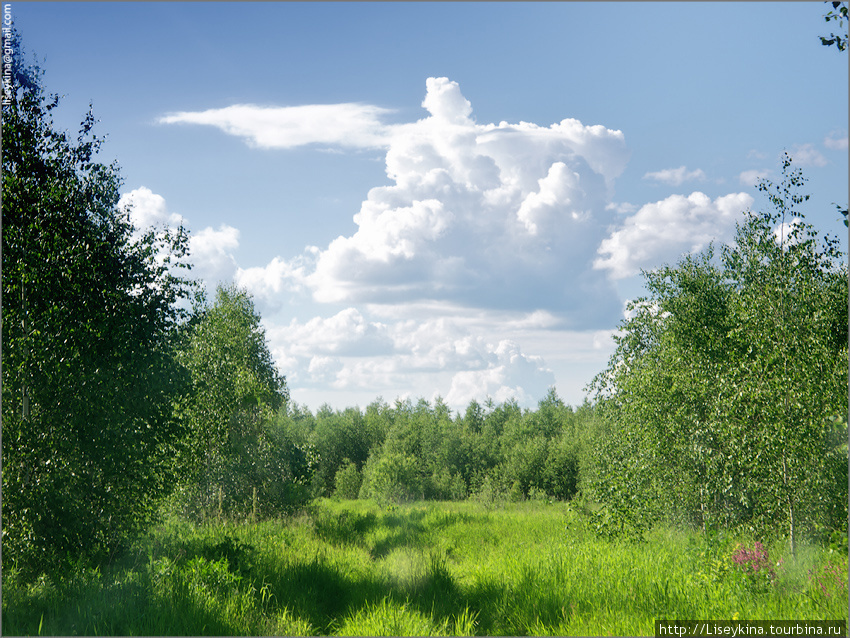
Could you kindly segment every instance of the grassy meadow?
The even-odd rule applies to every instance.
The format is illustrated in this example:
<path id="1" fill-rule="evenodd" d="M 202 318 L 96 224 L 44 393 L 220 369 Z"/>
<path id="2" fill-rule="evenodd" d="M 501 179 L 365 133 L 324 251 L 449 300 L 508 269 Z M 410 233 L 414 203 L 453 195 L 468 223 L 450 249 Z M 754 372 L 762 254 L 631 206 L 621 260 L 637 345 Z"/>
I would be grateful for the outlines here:
<path id="1" fill-rule="evenodd" d="M 194 527 L 176 520 L 157 527 L 125 554 L 99 569 L 81 567 L 66 575 L 25 584 L 12 569 L 3 572 L 3 634 L 62 635 L 654 635 L 654 619 L 847 619 L 847 555 L 840 551 L 804 546 L 793 561 L 780 540 L 766 546 L 771 566 L 749 575 L 732 558 L 741 546 L 752 547 L 754 539 L 656 529 L 641 543 L 600 539 L 590 528 L 584 512 L 565 503 L 424 502 L 386 507 L 373 502 L 318 500 L 307 513 L 276 521 L 232 523 Z"/>

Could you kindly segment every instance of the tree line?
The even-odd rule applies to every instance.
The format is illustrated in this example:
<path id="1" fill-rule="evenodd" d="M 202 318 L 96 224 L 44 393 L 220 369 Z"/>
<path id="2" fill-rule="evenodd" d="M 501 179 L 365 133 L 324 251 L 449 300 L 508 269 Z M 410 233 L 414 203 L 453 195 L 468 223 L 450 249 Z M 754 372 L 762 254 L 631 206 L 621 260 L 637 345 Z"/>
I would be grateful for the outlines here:
<path id="1" fill-rule="evenodd" d="M 137 229 L 119 205 L 119 167 L 95 160 L 102 143 L 89 110 L 75 139 L 55 128 L 51 115 L 59 99 L 44 92 L 40 68 L 26 63 L 15 31 L 3 42 L 14 49 L 11 86 L 3 105 L 2 316 L 2 549 L 5 563 L 36 573 L 81 560 L 107 561 L 168 511 L 194 520 L 283 516 L 322 496 L 398 502 L 417 499 L 581 499 L 601 534 L 636 536 L 660 520 L 710 530 L 743 526 L 797 538 L 847 533 L 847 272 L 837 240 L 821 236 L 800 214 L 805 180 L 786 155 L 781 183 L 760 182 L 770 212 L 746 213 L 733 241 L 644 274 L 648 295 L 631 303 L 608 366 L 589 387 L 590 399 L 574 409 L 551 390 L 532 411 L 515 403 L 474 402 L 456 415 L 440 400 L 375 401 L 364 410 L 320 408 L 315 414 L 291 401 L 285 380 L 274 365 L 259 316 L 247 291 L 220 285 L 211 301 L 192 278 L 187 232 L 182 228 Z"/>
<path id="2" fill-rule="evenodd" d="M 471 402 L 464 412 L 454 415 L 442 400 L 397 400 L 392 406 L 379 398 L 362 411 L 358 407 L 335 411 L 325 405 L 314 414 L 295 405 L 279 415 L 278 423 L 293 441 L 315 450 L 320 460 L 312 480 L 311 492 L 314 497 L 369 498 L 387 502 L 418 500 L 459 500 L 474 497 L 492 500 L 499 497 L 515 499 L 536 498 L 569 500 L 579 491 L 580 465 L 588 460 L 586 456 L 595 411 L 588 402 L 576 409 L 562 402 L 552 388 L 535 410 L 522 409 L 514 400 L 499 404 Z"/>

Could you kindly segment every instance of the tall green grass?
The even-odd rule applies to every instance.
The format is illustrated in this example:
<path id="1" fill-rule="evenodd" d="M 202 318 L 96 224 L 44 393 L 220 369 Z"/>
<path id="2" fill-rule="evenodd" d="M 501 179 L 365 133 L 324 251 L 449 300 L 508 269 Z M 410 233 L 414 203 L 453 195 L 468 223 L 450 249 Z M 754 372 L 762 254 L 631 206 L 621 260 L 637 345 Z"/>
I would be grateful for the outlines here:
<path id="1" fill-rule="evenodd" d="M 719 535 L 707 540 L 700 534 L 667 529 L 654 530 L 642 544 L 598 539 L 581 515 L 564 504 L 520 503 L 496 506 L 470 502 L 414 504 L 384 508 L 368 501 L 322 501 L 297 518 L 251 524 L 227 524 L 197 528 L 175 521 L 154 530 L 119 561 L 101 569 L 84 568 L 27 583 L 13 570 L 3 570 L 3 630 L 4 634 L 181 635 L 652 635 L 655 619 L 847 619 L 847 555 L 806 546 L 793 561 L 779 540 L 768 547 L 776 579 L 748 576 L 731 559 L 737 545 L 751 545 L 755 539 Z"/>

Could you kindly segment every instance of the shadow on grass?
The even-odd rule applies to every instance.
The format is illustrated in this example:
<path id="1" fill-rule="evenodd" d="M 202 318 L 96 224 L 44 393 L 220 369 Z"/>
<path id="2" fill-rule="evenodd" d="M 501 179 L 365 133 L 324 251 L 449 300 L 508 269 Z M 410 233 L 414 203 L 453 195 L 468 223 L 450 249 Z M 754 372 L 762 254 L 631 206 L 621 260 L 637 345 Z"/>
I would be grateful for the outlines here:
<path id="1" fill-rule="evenodd" d="M 134 578 L 121 579 L 117 574 L 106 574 L 96 581 L 80 574 L 67 577 L 54 588 L 54 594 L 47 599 L 39 593 L 39 585 L 31 586 L 9 598 L 4 590 L 3 611 L 3 634 L 9 635 L 242 635 L 246 629 L 197 596 L 193 596 L 187 587 L 158 588 L 147 574 L 133 573 Z"/>
<path id="2" fill-rule="evenodd" d="M 275 632 L 274 619 L 284 614 L 309 626 L 311 632 L 330 636 L 361 611 L 373 609 L 387 601 L 421 612 L 437 627 L 444 623 L 450 633 L 458 616 L 470 612 L 478 619 L 475 633 L 491 635 L 502 626 L 496 606 L 508 596 L 506 585 L 493 582 L 468 588 L 461 587 L 448 568 L 445 555 L 433 553 L 411 578 L 401 582 L 386 578 L 380 570 L 360 569 L 335 562 L 322 548 L 312 556 L 268 553 L 244 539 L 238 531 L 223 528 L 215 530 L 174 530 L 151 541 L 95 579 L 79 577 L 27 591 L 25 587 L 7 600 L 4 595 L 3 618 L 6 633 L 70 635 L 74 634 L 149 635 L 243 635 Z M 432 532 L 471 518 L 466 515 L 439 514 L 424 510 L 385 513 L 323 512 L 313 520 L 316 536 L 332 545 L 364 547 L 375 561 L 404 546 L 427 553 Z M 386 534 L 367 549 L 366 537 L 378 527 Z"/>
<path id="3" fill-rule="evenodd" d="M 276 568 L 264 562 L 251 572 L 256 583 L 265 583 L 274 594 L 269 610 L 276 613 L 286 608 L 293 617 L 306 621 L 321 634 L 330 635 L 336 632 L 348 617 L 353 617 L 358 611 L 379 605 L 384 601 L 406 605 L 431 618 L 435 626 L 447 620 L 449 628 L 456 618 L 467 609 L 480 614 L 476 633 L 489 634 L 496 616 L 495 612 L 481 613 L 493 600 L 501 600 L 505 595 L 505 587 L 494 584 L 476 590 L 469 596 L 457 584 L 447 567 L 445 557 L 431 555 L 429 565 L 406 586 L 375 576 L 354 575 L 333 564 L 320 553 L 308 562 Z"/>
<path id="4" fill-rule="evenodd" d="M 383 538 L 377 539 L 368 550 L 372 560 L 379 560 L 386 557 L 395 549 L 403 547 L 414 549 L 423 549 L 430 544 L 429 531 L 423 521 L 426 515 L 425 510 L 416 510 L 398 514 L 384 515 L 380 522 L 383 527 L 391 532 Z"/>
<path id="5" fill-rule="evenodd" d="M 394 549 L 405 547 L 415 549 L 421 549 L 425 547 L 427 540 L 421 532 L 405 529 L 393 533 L 382 539 L 375 541 L 369 551 L 370 557 L 375 561 L 382 559 L 389 555 Z"/>
<path id="6" fill-rule="evenodd" d="M 337 513 L 323 511 L 313 517 L 316 535 L 321 539 L 335 546 L 363 546 L 363 540 L 367 533 L 376 527 L 378 520 L 377 515 L 371 512 L 361 513 L 346 511 Z"/>

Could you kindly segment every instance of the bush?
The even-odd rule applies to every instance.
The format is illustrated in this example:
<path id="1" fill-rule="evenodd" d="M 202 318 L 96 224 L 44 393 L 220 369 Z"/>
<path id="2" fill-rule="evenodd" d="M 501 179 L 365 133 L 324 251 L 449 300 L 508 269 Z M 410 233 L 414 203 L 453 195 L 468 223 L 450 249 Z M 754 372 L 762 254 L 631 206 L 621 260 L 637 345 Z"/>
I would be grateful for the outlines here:
<path id="1" fill-rule="evenodd" d="M 495 502 L 504 500 L 504 493 L 496 482 L 492 480 L 490 476 L 485 476 L 477 491 L 474 492 L 471 498 L 476 501 L 481 503 L 488 507 L 492 506 Z"/>
<path id="2" fill-rule="evenodd" d="M 293 444 L 283 432 L 269 421 L 269 415 L 254 411 L 239 411 L 231 417 L 227 447 L 215 455 L 208 455 L 203 466 L 192 481 L 184 481 L 178 487 L 171 501 L 172 511 L 196 522 L 201 522 L 209 517 L 245 518 L 252 516 L 266 518 L 288 513 L 304 506 L 310 500 L 309 485 L 316 462 L 315 453 L 309 445 L 300 447 Z"/>
<path id="3" fill-rule="evenodd" d="M 412 456 L 395 452 L 391 452 L 379 457 L 370 457 L 364 470 L 364 478 L 360 494 L 361 498 L 373 498 L 379 501 L 388 501 L 396 503 L 407 502 L 423 498 L 423 490 L 416 459 Z"/>
<path id="4" fill-rule="evenodd" d="M 362 483 L 362 476 L 356 465 L 351 460 L 346 459 L 343 465 L 337 472 L 335 478 L 335 497 L 343 499 L 357 499 Z"/>
<path id="5" fill-rule="evenodd" d="M 546 485 L 546 492 L 559 500 L 570 500 L 578 490 L 579 471 L 578 446 L 576 442 L 566 436 L 562 436 L 558 441 L 554 442 L 550 448 L 544 471 L 544 478 Z"/>

